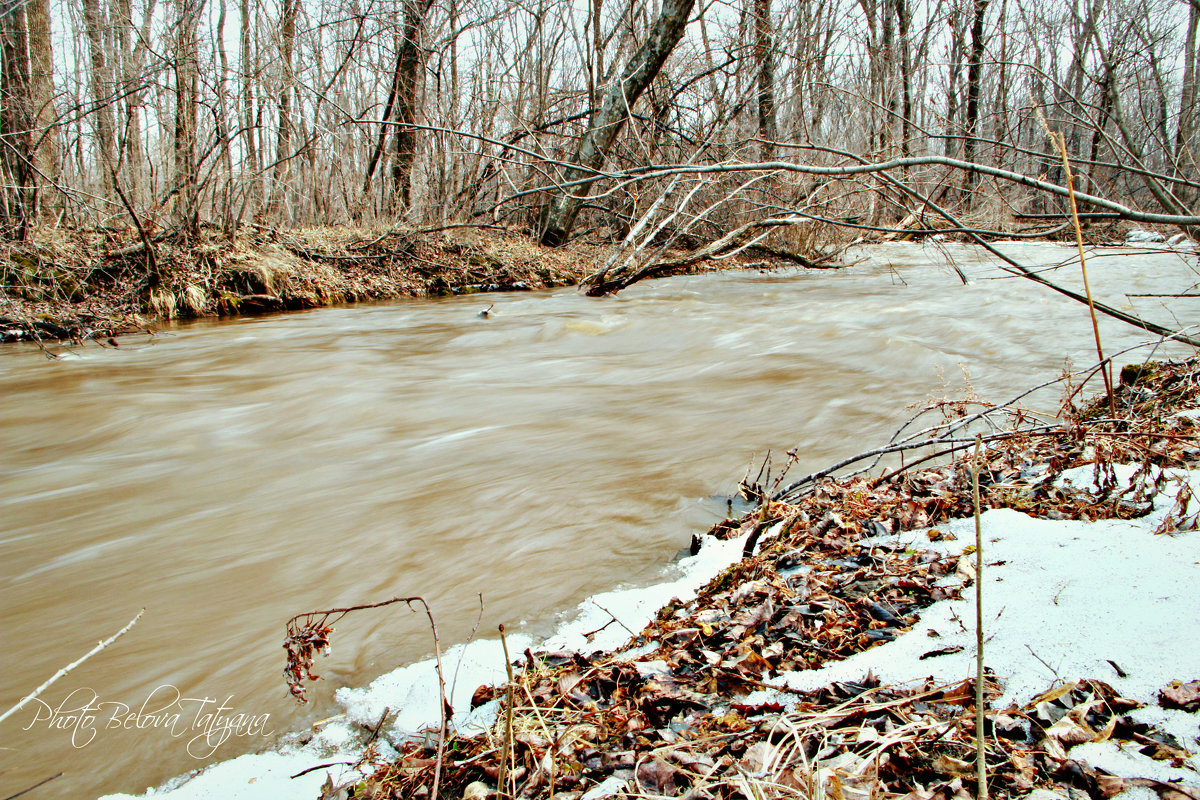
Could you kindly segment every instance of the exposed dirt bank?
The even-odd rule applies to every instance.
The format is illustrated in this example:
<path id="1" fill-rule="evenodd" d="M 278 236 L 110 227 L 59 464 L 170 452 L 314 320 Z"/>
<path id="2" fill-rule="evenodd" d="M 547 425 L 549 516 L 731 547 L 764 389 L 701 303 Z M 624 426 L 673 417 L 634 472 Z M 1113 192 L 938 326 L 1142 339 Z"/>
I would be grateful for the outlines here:
<path id="1" fill-rule="evenodd" d="M 579 284 L 606 263 L 619 246 L 576 240 L 561 248 L 540 247 L 523 233 L 480 227 L 454 225 L 427 229 L 327 227 L 283 231 L 263 228 L 232 240 L 208 228 L 195 241 L 179 243 L 160 233 L 146 241 L 134 229 L 96 230 L 37 229 L 26 242 L 0 242 L 0 341 L 36 340 L 104 340 L 126 333 L 151 330 L 159 321 L 293 310 L 352 302 L 497 291 L 519 291 Z M 799 265 L 811 268 L 837 268 L 844 247 L 779 246 L 762 239 L 757 226 L 744 226 L 713 242 L 679 241 L 684 250 L 662 250 L 648 263 L 625 250 L 605 279 L 590 287 L 589 294 L 617 291 L 642 278 L 726 269 Z M 1122 231 L 1114 225 L 1088 231 L 1088 241 L 1122 242 Z M 944 242 L 947 235 L 925 230 L 883 236 L 881 242 L 930 236 Z M 1063 225 L 1035 234 L 1051 240 L 1063 234 Z M 1135 233 L 1162 241 L 1164 236 L 1138 230 L 1127 234 L 1133 242 Z"/>
<path id="2" fill-rule="evenodd" d="M 540 247 L 522 235 L 502 231 L 459 228 L 436 231 L 341 228 L 265 231 L 231 241 L 218 235 L 185 245 L 152 241 L 149 249 L 135 232 L 41 231 L 28 242 L 0 244 L 0 342 L 27 339 L 102 339 L 152 327 L 157 321 L 302 309 L 350 302 L 495 291 L 518 291 L 578 284 L 607 254 L 607 247 L 578 243 L 555 249 Z M 673 273 L 703 271 L 703 265 L 674 268 Z"/>

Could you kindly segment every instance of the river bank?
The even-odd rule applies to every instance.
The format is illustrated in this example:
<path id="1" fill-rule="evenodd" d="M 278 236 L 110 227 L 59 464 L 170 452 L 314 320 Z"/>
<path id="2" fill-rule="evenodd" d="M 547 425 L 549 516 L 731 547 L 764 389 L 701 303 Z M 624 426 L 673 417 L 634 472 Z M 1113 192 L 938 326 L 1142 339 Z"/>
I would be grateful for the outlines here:
<path id="1" fill-rule="evenodd" d="M 101 341 L 178 320 L 287 311 L 365 301 L 540 289 L 576 285 L 593 273 L 619 248 L 615 243 L 577 240 L 557 249 L 538 246 L 525 233 L 484 225 L 452 225 L 422 229 L 330 227 L 286 230 L 263 228 L 231 239 L 208 227 L 194 241 L 176 242 L 163 235 L 140 237 L 133 229 L 101 230 L 35 229 L 27 241 L 0 243 L 0 341 Z M 746 234 L 687 249 L 660 252 L 654 277 L 747 267 L 802 266 L 828 268 L 841 265 L 837 256 L 826 257 L 817 250 L 803 253 L 757 241 L 745 251 L 731 253 L 750 243 Z M 1162 234 L 1103 225 L 1088 232 L 1089 243 L 1141 243 L 1166 241 Z M 910 240 L 921 235 L 939 243 L 953 239 L 929 230 L 882 237 L 881 241 Z M 1056 227 L 1045 241 L 1064 233 Z"/>
<path id="2" fill-rule="evenodd" d="M 992 796 L 1054 795 L 1200 797 L 1200 686 L 1192 649 L 1200 630 L 1191 604 L 1200 586 L 1200 438 L 1200 361 L 1127 366 L 1112 405 L 1099 398 L 1077 408 L 1068 400 L 1060 423 L 1032 425 L 1018 404 L 980 409 L 968 401 L 924 410 L 945 420 L 888 444 L 920 442 L 933 449 L 969 449 L 969 423 L 989 422 L 986 446 L 943 467 L 901 467 L 877 477 L 771 479 L 770 469 L 742 485 L 759 509 L 715 525 L 705 536 L 739 543 L 743 557 L 691 595 L 671 599 L 620 651 L 526 651 L 515 681 L 476 691 L 470 705 L 496 704 L 494 722 L 481 734 L 393 743 L 394 753 L 368 747 L 356 764 L 366 777 L 330 779 L 321 797 L 548 797 L 597 799 L 609 796 L 939 798 L 980 796 L 975 776 L 974 604 L 967 590 L 977 581 L 972 490 L 982 492 L 986 614 L 981 620 L 987 669 L 986 770 Z M 361 703 L 350 711 L 364 725 L 380 711 L 375 730 L 387 730 L 389 711 Z"/>
<path id="3" fill-rule="evenodd" d="M 223 763 L 166 792 L 172 798 L 312 796 L 325 798 L 650 797 L 967 798 L 977 796 L 973 759 L 976 752 L 973 473 L 978 473 L 984 554 L 987 770 L 991 796 L 1200 798 L 1200 685 L 1192 652 L 1199 630 L 1192 603 L 1200 587 L 1200 509 L 1200 362 L 1194 360 L 1122 369 L 1114 402 L 1066 403 L 1061 421 L 1039 424 L 1019 400 L 996 406 L 969 400 L 928 405 L 897 433 L 891 445 L 918 452 L 959 448 L 969 454 L 941 467 L 920 464 L 834 480 L 760 473 L 742 484 L 747 496 L 772 498 L 750 513 L 718 523 L 696 542 L 678 580 L 645 590 L 595 597 L 556 636 L 537 646 L 521 635 L 455 647 L 437 664 L 426 661 L 339 695 L 346 717 L 320 724 L 283 751 Z M 293 629 L 293 649 L 312 635 L 331 636 L 312 618 Z M 969 429 L 988 428 L 980 455 L 970 453 Z M 454 716 L 443 736 L 437 720 L 442 707 Z M 506 651 L 517 672 L 505 680 Z"/>
<path id="4" fill-rule="evenodd" d="M 268 228 L 232 241 L 214 232 L 186 245 L 142 240 L 130 231 L 117 232 L 40 230 L 26 243 L 5 243 L 0 268 L 0 341 L 106 339 L 179 319 L 252 314 L 313 308 L 345 303 L 490 292 L 521 291 L 575 285 L 598 268 L 614 247 L 576 242 L 561 248 L 540 248 L 525 235 L 478 225 L 416 230 L 337 227 L 281 231 Z M 685 274 L 709 269 L 697 263 L 666 269 L 660 274 Z"/>

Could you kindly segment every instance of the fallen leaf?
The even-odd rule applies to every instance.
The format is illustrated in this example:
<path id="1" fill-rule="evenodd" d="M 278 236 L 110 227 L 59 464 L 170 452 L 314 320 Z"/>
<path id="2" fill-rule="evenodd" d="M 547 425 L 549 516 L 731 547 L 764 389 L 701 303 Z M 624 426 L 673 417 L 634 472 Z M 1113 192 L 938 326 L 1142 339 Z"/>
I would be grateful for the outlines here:
<path id="1" fill-rule="evenodd" d="M 1161 690 L 1158 695 L 1159 703 L 1163 708 L 1174 709 L 1179 709 L 1189 712 L 1200 710 L 1200 680 L 1194 680 L 1187 683 L 1176 681 Z"/>
<path id="2" fill-rule="evenodd" d="M 919 660 L 925 660 L 929 658 L 961 652 L 965 648 L 961 645 L 954 645 L 928 651 L 919 656 Z"/>
<path id="3" fill-rule="evenodd" d="M 648 761 L 641 763 L 637 768 L 637 778 L 642 787 L 653 794 L 671 796 L 677 794 L 678 788 L 675 779 L 680 770 L 656 757 Z"/>

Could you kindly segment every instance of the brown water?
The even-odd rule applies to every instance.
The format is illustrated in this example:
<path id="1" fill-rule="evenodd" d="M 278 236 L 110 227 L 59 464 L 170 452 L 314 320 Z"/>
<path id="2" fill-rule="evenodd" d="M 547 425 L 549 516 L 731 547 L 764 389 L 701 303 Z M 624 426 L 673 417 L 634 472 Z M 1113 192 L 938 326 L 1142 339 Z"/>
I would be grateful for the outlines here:
<path id="1" fill-rule="evenodd" d="M 53 362 L 28 345 L 0 347 L 0 599 L 3 655 L 0 712 L 146 607 L 144 619 L 124 638 L 47 690 L 42 700 L 0 724 L 0 797 L 61 771 L 67 774 L 28 797 L 91 796 L 112 791 L 137 791 L 200 765 L 180 738 L 161 728 L 107 729 L 115 704 L 102 707 L 94 732 L 50 727 L 49 709 L 89 699 L 136 708 L 176 688 L 186 698 L 230 699 L 231 713 L 268 714 L 278 734 L 337 711 L 329 698 L 336 686 L 359 685 L 432 649 L 421 619 L 404 611 L 370 612 L 342 623 L 309 707 L 296 707 L 281 682 L 283 623 L 294 613 L 417 593 L 429 598 L 447 643 L 463 640 L 475 624 L 482 592 L 484 632 L 501 622 L 538 634 L 550 631 L 556 614 L 600 590 L 651 581 L 692 535 L 725 513 L 723 496 L 766 450 L 798 447 L 803 471 L 877 444 L 911 413 L 906 406 L 943 393 L 940 375 L 957 388 L 964 365 L 977 392 L 999 400 L 1056 374 L 1068 356 L 1081 364 L 1095 360 L 1086 308 L 1021 279 L 1004 278 L 973 250 L 948 249 L 975 280 L 963 287 L 935 249 L 896 245 L 872 250 L 870 260 L 842 272 L 718 274 L 641 283 L 614 299 L 587 299 L 569 290 L 359 306 L 183 326 L 151 339 L 126 338 L 118 351 L 89 346 Z M 1123 292 L 1180 292 L 1197 281 L 1195 257 L 1125 251 L 1091 262 L 1093 289 L 1111 302 L 1168 323 L 1167 301 L 1181 324 L 1200 323 L 1198 300 L 1126 299 Z M 1069 260 L 1069 248 L 1012 246 L 1029 265 Z M 1110 350 L 1142 339 L 1135 329 L 1104 320 L 1101 331 Z M 274 736 L 232 738 L 216 751 L 217 759 L 271 744 Z M 1078 266 L 1059 269 L 1054 279 L 1078 287 Z M 492 318 L 475 315 L 494 302 Z"/>

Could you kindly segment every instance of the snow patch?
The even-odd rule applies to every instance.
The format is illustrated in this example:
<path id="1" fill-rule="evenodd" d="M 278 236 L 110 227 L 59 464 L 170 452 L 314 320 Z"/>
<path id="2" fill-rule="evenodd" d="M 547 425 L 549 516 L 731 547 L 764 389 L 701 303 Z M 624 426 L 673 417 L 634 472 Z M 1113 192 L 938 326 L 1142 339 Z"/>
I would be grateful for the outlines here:
<path id="1" fill-rule="evenodd" d="M 1200 620 L 1194 601 L 1200 594 L 1200 532 L 1154 536 L 1184 482 L 1200 489 L 1200 471 L 1168 471 L 1168 482 L 1149 515 L 1136 520 L 1056 521 L 1036 519 L 1009 509 L 989 511 L 981 517 L 983 537 L 985 662 L 1006 686 L 995 707 L 1024 704 L 1052 684 L 1083 678 L 1103 679 L 1123 695 L 1147 704 L 1134 715 L 1173 734 L 1189 752 L 1199 750 L 1198 715 L 1157 707 L 1157 691 L 1176 679 L 1196 680 L 1195 642 L 1200 640 Z M 800 691 L 812 691 L 835 681 L 859 681 L 869 672 L 886 684 L 959 681 L 972 677 L 975 670 L 974 591 L 968 591 L 963 599 L 942 601 L 924 609 L 917 625 L 896 640 L 819 669 L 782 673 L 769 683 Z M 1072 757 L 1085 757 L 1121 776 L 1169 779 L 1160 763 L 1113 746 L 1071 750 Z M 957 540 L 929 543 L 921 530 L 903 534 L 916 547 L 959 550 L 974 542 L 974 520 L 962 519 L 940 527 L 957 535 Z M 760 690 L 747 699 L 748 704 L 795 701 L 790 694 Z M 1090 469 L 1067 475 L 1083 487 L 1091 483 Z M 929 653 L 956 645 L 960 651 L 934 656 Z M 1127 482 L 1135 469 L 1120 468 L 1120 478 Z M 1200 770 L 1195 757 L 1188 766 Z"/>
<path id="2" fill-rule="evenodd" d="M 1125 245 L 1137 245 L 1158 250 L 1181 250 L 1190 251 L 1196 249 L 1196 244 L 1184 233 L 1175 234 L 1168 238 L 1163 234 L 1142 229 L 1133 229 L 1126 234 Z"/>

